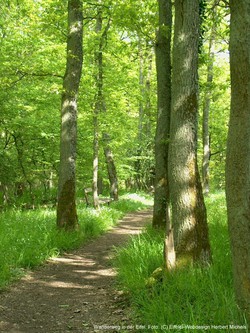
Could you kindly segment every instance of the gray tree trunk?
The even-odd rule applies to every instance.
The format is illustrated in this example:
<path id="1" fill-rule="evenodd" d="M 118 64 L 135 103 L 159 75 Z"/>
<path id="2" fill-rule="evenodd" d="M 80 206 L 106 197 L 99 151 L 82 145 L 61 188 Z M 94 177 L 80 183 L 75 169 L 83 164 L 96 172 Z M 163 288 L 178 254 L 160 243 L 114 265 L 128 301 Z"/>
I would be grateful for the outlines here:
<path id="1" fill-rule="evenodd" d="M 100 50 L 98 46 L 98 49 L 95 54 L 95 60 L 97 71 L 96 78 L 96 82 L 97 90 L 93 118 L 94 133 L 93 146 L 93 178 L 92 182 L 93 196 L 93 203 L 95 208 L 99 208 L 98 187 L 98 179 L 99 157 L 99 113 L 101 113 L 103 100 L 102 99 L 102 70 L 100 73 L 100 68 L 102 68 L 102 58 L 99 54 Z M 97 15 L 95 31 L 98 37 L 98 39 L 102 29 L 102 12 L 100 8 Z"/>
<path id="2" fill-rule="evenodd" d="M 210 107 L 212 95 L 213 74 L 214 54 L 213 50 L 217 20 L 216 19 L 216 6 L 214 5 L 213 13 L 212 15 L 213 23 L 210 36 L 209 37 L 208 63 L 207 68 L 207 80 L 205 90 L 204 102 L 203 107 L 203 123 L 202 121 L 203 129 L 203 148 L 202 171 L 202 179 L 203 191 L 204 195 L 208 195 L 210 190 L 209 177 L 209 168 L 211 152 L 210 147 L 209 119 L 210 117 Z"/>
<path id="3" fill-rule="evenodd" d="M 139 36 L 138 39 L 139 65 L 139 86 L 140 90 L 139 111 L 138 123 L 137 146 L 137 150 L 136 152 L 137 158 L 135 161 L 135 184 L 138 189 L 149 189 L 153 185 L 152 178 L 150 174 L 151 165 L 149 159 L 147 159 L 148 153 L 152 149 L 152 145 L 150 140 L 151 136 L 152 123 L 151 116 L 151 79 L 153 64 L 153 54 L 154 50 L 150 44 Z"/>
<path id="4" fill-rule="evenodd" d="M 153 221 L 153 227 L 158 228 L 169 228 L 170 221 L 169 212 L 169 193 L 167 176 L 168 172 L 168 154 L 169 138 L 170 124 L 171 102 L 171 40 L 172 18 L 172 9 L 171 0 L 158 0 L 159 12 L 159 28 L 157 33 L 157 37 L 155 49 L 156 53 L 157 85 L 158 110 L 157 123 L 155 142 L 155 183 Z"/>
<path id="5" fill-rule="evenodd" d="M 98 113 L 99 113 L 97 108 L 96 106 L 94 110 L 93 121 L 94 130 L 93 149 L 93 177 L 92 181 L 93 199 L 93 203 L 95 208 L 99 208 L 98 189 L 98 178 L 99 158 L 99 126 Z"/>
<path id="6" fill-rule="evenodd" d="M 212 51 L 213 40 L 211 37 L 209 48 L 209 64 L 207 68 L 207 83 L 204 100 L 203 111 L 203 148 L 202 171 L 202 177 L 203 191 L 204 195 L 209 195 L 209 175 L 210 153 L 211 155 L 210 147 L 210 143 L 209 122 L 210 108 L 212 92 L 213 72 L 213 65 L 214 55 Z"/>
<path id="7" fill-rule="evenodd" d="M 175 0 L 175 25 L 174 38 L 173 61 L 172 100 L 170 139 L 169 164 L 169 175 L 170 191 L 172 207 L 172 216 L 174 231 L 174 238 L 177 257 L 187 257 L 187 259 L 204 264 L 210 263 L 211 257 L 210 246 L 209 241 L 206 211 L 198 169 L 197 158 L 197 127 L 198 105 L 198 52 L 199 30 L 199 0 Z"/>
<path id="8" fill-rule="evenodd" d="M 98 116 L 100 112 L 106 112 L 106 108 L 105 101 L 103 93 L 103 51 L 108 32 L 110 25 L 110 19 L 108 22 L 103 32 L 102 33 L 103 24 L 102 15 L 102 11 L 103 10 L 99 9 L 96 26 L 96 32 L 98 35 L 99 40 L 98 51 L 97 50 L 96 55 L 97 77 L 96 75 L 97 91 L 96 104 L 94 114 L 94 126 L 95 130 L 94 149 L 94 164 L 93 183 L 94 205 L 96 208 L 99 206 L 98 197 L 98 164 L 99 142 Z M 110 136 L 107 132 L 103 131 L 102 135 L 104 150 L 104 154 L 107 167 L 108 175 L 110 186 L 110 197 L 114 199 L 114 200 L 118 200 L 118 181 L 116 169 L 113 155 L 112 150 L 110 144 Z"/>
<path id="9" fill-rule="evenodd" d="M 61 110 L 61 128 L 60 151 L 60 167 L 59 172 L 58 195 L 57 218 L 57 226 L 60 228 L 71 229 L 75 229 L 78 225 L 75 199 L 76 191 L 76 177 L 75 173 L 76 155 L 77 133 L 77 98 L 82 68 L 82 59 L 83 61 L 82 46 L 83 29 L 82 20 L 82 0 L 68 0 L 68 26 L 67 49 L 67 57 L 66 70 L 63 82 L 63 88 Z"/>
<path id="10" fill-rule="evenodd" d="M 235 290 L 238 303 L 242 310 L 246 312 L 248 323 L 250 326 L 250 74 L 250 0 L 230 0 L 231 16 L 230 39 L 230 56 L 231 78 L 231 109 L 227 147 L 226 170 L 226 190 L 229 232 L 230 233 L 232 254 L 234 279 Z"/>
<path id="11" fill-rule="evenodd" d="M 107 166 L 108 174 L 110 185 L 110 198 L 114 199 L 116 202 L 118 199 L 118 181 L 115 163 L 114 164 L 114 159 L 112 151 L 110 145 L 110 138 L 108 134 L 106 133 L 103 134 L 104 148 L 104 153 Z"/>

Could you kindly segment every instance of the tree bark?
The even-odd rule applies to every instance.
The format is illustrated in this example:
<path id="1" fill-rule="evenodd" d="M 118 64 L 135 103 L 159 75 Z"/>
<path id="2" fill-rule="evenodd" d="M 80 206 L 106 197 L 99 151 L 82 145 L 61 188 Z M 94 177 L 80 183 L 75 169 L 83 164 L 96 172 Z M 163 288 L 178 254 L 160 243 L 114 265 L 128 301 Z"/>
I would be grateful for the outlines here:
<path id="1" fill-rule="evenodd" d="M 207 84 L 204 101 L 203 110 L 203 125 L 202 123 L 203 131 L 202 133 L 203 137 L 203 148 L 202 171 L 202 177 L 203 191 L 204 195 L 208 195 L 209 193 L 209 167 L 211 151 L 210 150 L 210 145 L 209 122 L 210 109 L 211 99 L 211 87 L 213 80 L 213 55 L 210 51 L 209 54 L 209 59 L 210 63 L 208 66 L 207 80 Z M 210 44 L 211 46 L 211 42 L 210 40 Z"/>
<path id="2" fill-rule="evenodd" d="M 206 211 L 198 169 L 197 158 L 197 127 L 198 105 L 198 54 L 199 32 L 199 0 L 175 0 L 175 27 L 174 38 L 173 61 L 172 100 L 170 139 L 169 164 L 169 171 L 170 191 L 172 207 L 172 216 L 174 232 L 174 240 L 176 248 L 177 258 L 185 257 L 189 260 L 203 264 L 208 264 L 211 260 L 211 254 L 209 241 Z"/>
<path id="3" fill-rule="evenodd" d="M 231 81 L 231 109 L 227 147 L 226 170 L 226 192 L 228 215 L 228 221 L 231 243 L 235 291 L 237 300 L 240 307 L 245 312 L 248 323 L 250 326 L 250 75 L 250 2 L 247 0 L 230 0 L 231 15 L 230 38 L 230 59 Z"/>
<path id="4" fill-rule="evenodd" d="M 169 228 L 170 221 L 169 210 L 169 193 L 167 176 L 168 172 L 168 153 L 170 124 L 171 102 L 171 40 L 172 18 L 172 9 L 171 0 L 158 0 L 159 12 L 159 28 L 157 33 L 157 37 L 155 49 L 156 55 L 157 85 L 157 96 L 158 100 L 157 105 L 158 110 L 157 123 L 155 142 L 155 183 L 153 221 L 153 227 L 158 228 Z"/>
<path id="5" fill-rule="evenodd" d="M 213 72 L 214 56 L 213 47 L 215 38 L 216 20 L 216 6 L 214 6 L 212 18 L 214 19 L 211 31 L 211 34 L 209 38 L 208 63 L 207 68 L 207 80 L 206 84 L 204 100 L 203 109 L 203 120 L 202 124 L 203 130 L 202 134 L 203 136 L 203 149 L 202 170 L 202 179 L 203 191 L 204 195 L 208 195 L 210 190 L 209 185 L 209 167 L 211 154 L 210 145 L 209 121 L 210 113 L 210 107 L 212 95 Z"/>
<path id="6" fill-rule="evenodd" d="M 103 134 L 104 148 L 104 153 L 107 166 L 108 174 L 110 185 L 110 198 L 114 199 L 116 202 L 118 199 L 118 181 L 115 163 L 114 164 L 114 159 L 112 151 L 110 145 L 110 138 L 108 134 L 106 133 Z"/>
<path id="7" fill-rule="evenodd" d="M 150 137 L 151 139 L 151 79 L 153 60 L 153 48 L 149 43 L 138 36 L 139 69 L 139 88 L 140 92 L 138 122 L 137 147 L 136 154 L 137 158 L 134 163 L 135 173 L 135 180 L 136 188 L 140 190 L 143 189 L 145 190 L 151 188 L 149 187 L 153 185 L 152 181 L 152 177 L 150 177 L 150 169 L 152 170 L 149 159 L 147 159 L 148 151 L 152 148 Z"/>
<path id="8" fill-rule="evenodd" d="M 57 224 L 58 228 L 73 229 L 77 228 L 78 224 L 75 199 L 76 193 L 76 176 L 75 172 L 76 156 L 77 134 L 77 98 L 81 75 L 83 58 L 82 49 L 83 26 L 82 9 L 82 0 L 68 0 L 68 26 L 67 49 L 67 57 L 66 70 L 63 82 L 63 88 L 61 108 L 61 126 L 60 149 L 60 167 L 59 172 L 58 195 L 57 218 Z"/>
<path id="9" fill-rule="evenodd" d="M 94 132 L 93 147 L 93 177 L 92 181 L 93 199 L 93 204 L 96 209 L 99 208 L 98 189 L 98 178 L 99 158 L 99 121 L 98 116 L 99 112 L 96 106 L 94 110 L 93 121 Z"/>
<path id="10" fill-rule="evenodd" d="M 92 183 L 93 195 L 93 202 L 95 209 L 99 208 L 98 187 L 98 179 L 99 157 L 99 114 L 102 109 L 103 98 L 102 100 L 102 81 L 103 79 L 102 70 L 100 72 L 100 68 L 102 69 L 102 56 L 100 56 L 100 43 L 98 49 L 95 53 L 95 62 L 97 67 L 96 82 L 97 90 L 94 110 L 93 121 L 94 128 L 93 151 L 93 179 Z M 98 9 L 95 31 L 98 39 L 102 29 L 102 13 L 101 9 Z"/>
<path id="11" fill-rule="evenodd" d="M 102 11 L 103 10 L 99 9 L 97 18 L 96 29 L 96 33 L 98 34 L 99 42 L 98 51 L 96 52 L 96 56 L 97 74 L 96 78 L 97 84 L 97 96 L 94 119 L 95 129 L 94 152 L 94 174 L 93 181 L 94 205 L 96 208 L 99 206 L 98 197 L 98 153 L 99 149 L 98 144 L 98 116 L 100 112 L 106 112 L 106 107 L 103 92 L 103 50 L 105 42 L 110 25 L 110 18 L 103 32 L 102 33 L 103 24 L 102 15 Z M 104 152 L 105 159 L 107 167 L 108 175 L 110 186 L 110 197 L 114 199 L 114 200 L 118 200 L 118 181 L 116 169 L 113 155 L 112 150 L 110 144 L 110 136 L 107 132 L 103 131 L 102 136 L 103 140 Z"/>

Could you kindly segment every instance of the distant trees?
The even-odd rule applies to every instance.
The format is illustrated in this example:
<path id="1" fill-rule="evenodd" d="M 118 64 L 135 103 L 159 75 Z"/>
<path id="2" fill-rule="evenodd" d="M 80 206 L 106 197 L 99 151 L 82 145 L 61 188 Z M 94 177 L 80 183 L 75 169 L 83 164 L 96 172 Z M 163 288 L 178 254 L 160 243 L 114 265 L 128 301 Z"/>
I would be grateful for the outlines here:
<path id="1" fill-rule="evenodd" d="M 99 46 L 100 38 L 107 25 L 109 17 L 113 18 L 108 31 L 108 39 L 104 38 L 102 51 L 103 65 L 103 96 L 107 112 L 101 112 L 99 116 L 99 152 L 105 151 L 106 157 L 101 153 L 99 157 L 99 178 L 102 182 L 105 195 L 110 191 L 110 179 L 114 189 L 118 176 L 120 188 L 135 189 L 149 189 L 154 182 L 155 171 L 154 162 L 154 139 L 157 116 L 156 83 L 156 67 L 152 50 L 155 45 L 155 28 L 157 24 L 157 7 L 155 1 L 148 0 L 138 4 L 131 0 L 123 1 L 103 1 L 83 2 L 84 23 L 84 69 L 79 90 L 78 105 L 78 138 L 76 187 L 82 195 L 83 187 L 90 187 L 92 181 L 93 143 L 93 111 L 97 88 L 96 81 L 97 65 L 94 59 Z M 54 148 L 59 146 L 60 133 L 60 99 L 66 62 L 66 58 L 61 56 L 65 52 L 67 29 L 67 1 L 62 2 L 58 0 L 40 2 L 27 0 L 16 2 L 2 2 L 0 24 L 0 33 L 1 45 L 0 60 L 2 64 L 0 71 L 0 99 L 1 107 L 0 130 L 0 205 L 18 205 L 32 202 L 32 206 L 49 203 L 56 200 L 56 188 L 59 172 L 59 150 Z M 210 176 L 212 187 L 223 187 L 223 169 L 224 155 L 223 146 L 225 142 L 229 93 L 228 87 L 229 81 L 223 73 L 224 69 L 221 64 L 215 63 L 214 72 L 213 95 L 211 99 L 210 137 L 211 141 L 211 171 Z M 103 28 L 99 36 L 96 35 L 95 26 L 98 8 L 103 11 Z M 201 98 L 204 98 L 205 66 L 201 66 Z M 226 37 L 226 28 L 216 36 L 215 51 L 221 49 L 217 39 Z M 16 188 L 22 186 L 22 191 L 16 196 Z M 115 170 L 111 164 L 112 157 L 115 163 Z M 220 9 L 220 19 L 224 15 Z M 116 169 L 117 177 L 113 177 Z M 221 96 L 226 92 L 225 98 Z"/>
<path id="2" fill-rule="evenodd" d="M 60 152 L 60 162 L 58 188 L 57 219 L 57 223 L 58 227 L 68 229 L 75 229 L 78 223 L 77 218 L 76 205 L 75 201 L 76 197 L 76 155 L 77 133 L 77 100 L 82 68 L 83 54 L 82 46 L 83 30 L 83 25 L 82 0 L 68 0 L 68 25 L 67 48 L 67 57 L 66 70 L 63 82 L 63 86 L 61 110 L 61 129 Z"/>
<path id="3" fill-rule="evenodd" d="M 231 17 L 230 34 L 230 58 L 231 80 L 231 108 L 227 148 L 226 173 L 226 192 L 229 230 L 231 241 L 234 281 L 236 295 L 239 306 L 246 314 L 248 324 L 250 324 L 250 32 L 250 4 L 249 0 L 230 0 Z"/>
<path id="4" fill-rule="evenodd" d="M 157 7 L 155 1 L 148 0 L 138 4 L 131 0 L 123 1 L 103 1 L 83 2 L 84 24 L 85 29 L 84 44 L 84 72 L 79 90 L 78 105 L 78 145 L 76 165 L 77 170 L 76 185 L 82 196 L 83 187 L 90 187 L 92 180 L 93 144 L 93 113 L 97 92 L 96 78 L 98 67 L 94 59 L 101 48 L 103 80 L 102 94 L 107 112 L 99 112 L 99 150 L 105 151 L 106 157 L 101 153 L 99 157 L 99 175 L 105 191 L 113 192 L 112 197 L 116 195 L 117 178 L 119 177 L 121 188 L 149 189 L 156 175 L 156 185 L 155 195 L 163 189 L 159 169 L 154 169 L 154 137 L 157 117 L 156 82 L 156 70 L 152 48 L 156 45 L 157 63 L 161 50 L 161 38 L 170 38 L 170 32 L 162 26 L 155 42 L 155 29 L 157 22 Z M 59 153 L 58 149 L 60 134 L 60 115 L 57 111 L 60 107 L 60 99 L 66 59 L 60 55 L 65 51 L 65 37 L 67 33 L 67 3 L 57 0 L 42 2 L 25 0 L 17 2 L 3 3 L 1 9 L 0 27 L 1 49 L 0 58 L 2 65 L 0 71 L 0 100 L 1 104 L 0 135 L 0 205 L 30 201 L 40 204 L 56 198 L 56 189 L 59 173 Z M 211 99 L 211 157 L 211 181 L 216 187 L 223 186 L 223 160 L 223 146 L 225 139 L 227 116 L 226 112 L 228 96 L 222 99 L 223 88 L 216 86 Z M 165 199 L 156 199 L 154 223 L 165 222 Z M 167 152 L 168 139 L 161 139 L 157 133 L 156 159 L 165 159 L 163 151 Z M 219 70 L 219 65 L 215 63 L 214 70 L 215 80 L 221 79 L 221 86 L 228 86 L 228 81 Z M 103 27 L 100 34 L 96 35 L 96 22 L 98 9 L 103 11 Z M 204 73 L 207 66 L 201 66 L 201 98 L 204 98 Z M 103 34 L 109 18 L 113 18 L 108 30 L 108 39 Z M 168 130 L 159 115 L 158 126 Z M 159 5 L 166 8 L 168 1 L 159 1 Z M 165 87 L 162 96 L 168 100 Z M 114 156 L 116 164 L 109 163 Z M 156 212 L 161 214 L 160 219 L 156 218 Z M 165 13 L 160 20 L 166 20 Z M 110 191 L 110 179 L 113 184 Z"/>

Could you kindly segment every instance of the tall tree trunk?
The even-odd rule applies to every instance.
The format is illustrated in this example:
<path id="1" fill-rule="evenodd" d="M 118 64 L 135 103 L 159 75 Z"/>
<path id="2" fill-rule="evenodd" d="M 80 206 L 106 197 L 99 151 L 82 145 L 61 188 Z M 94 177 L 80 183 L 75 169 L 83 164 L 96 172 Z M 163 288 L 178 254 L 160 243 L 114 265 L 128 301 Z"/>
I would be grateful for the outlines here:
<path id="1" fill-rule="evenodd" d="M 158 228 L 169 228 L 170 221 L 169 210 L 169 193 L 167 176 L 168 172 L 168 151 L 170 124 L 171 102 L 171 41 L 172 19 L 172 9 L 171 0 L 158 0 L 159 12 L 159 28 L 157 32 L 157 37 L 155 50 L 156 54 L 157 85 L 158 109 L 157 124 L 155 142 L 155 185 L 154 200 L 153 223 L 153 227 Z"/>
<path id="2" fill-rule="evenodd" d="M 150 138 L 152 137 L 151 132 L 151 111 L 152 107 L 151 98 L 151 81 L 153 65 L 153 55 L 154 49 L 149 45 L 147 45 L 147 59 L 146 57 L 147 63 L 147 70 L 145 86 L 145 110 L 144 112 L 145 116 L 144 133 L 146 138 Z"/>
<path id="3" fill-rule="evenodd" d="M 207 70 L 207 80 L 206 84 L 204 100 L 203 109 L 203 120 L 202 124 L 203 130 L 202 134 L 203 136 L 203 149 L 202 170 L 202 177 L 203 191 L 204 195 L 209 195 L 209 166 L 211 153 L 210 146 L 209 120 L 210 112 L 210 107 L 212 95 L 213 71 L 214 55 L 213 48 L 215 37 L 216 22 L 215 17 L 216 6 L 214 6 L 213 12 L 214 12 L 212 17 L 214 18 L 211 34 L 209 38 L 208 63 Z"/>
<path id="4" fill-rule="evenodd" d="M 249 0 L 230 0 L 231 16 L 230 39 L 230 58 L 231 80 L 231 109 L 227 147 L 226 170 L 226 190 L 229 230 L 231 242 L 234 281 L 235 291 L 238 303 L 242 310 L 246 312 L 248 323 L 250 326 L 250 75 L 250 4 Z"/>
<path id="5" fill-rule="evenodd" d="M 95 208 L 99 208 L 98 189 L 98 178 L 99 158 L 99 123 L 98 114 L 99 114 L 97 106 L 95 106 L 93 118 L 94 135 L 93 144 L 93 177 L 92 181 L 93 199 L 93 203 Z"/>
<path id="6" fill-rule="evenodd" d="M 144 63 L 143 50 L 141 38 L 139 37 L 138 43 L 139 61 L 139 87 L 140 91 L 139 110 L 138 129 L 138 133 L 137 137 L 138 141 L 137 151 L 136 152 L 137 158 L 135 161 L 135 178 L 136 188 L 140 190 L 141 190 L 143 186 L 142 183 L 142 163 L 141 159 L 142 151 L 142 143 L 144 138 L 143 135 L 144 110 L 144 106 L 143 101 L 145 87 L 144 86 Z"/>
<path id="7" fill-rule="evenodd" d="M 202 264 L 206 264 L 210 262 L 211 258 L 206 211 L 198 169 L 197 156 L 197 127 L 198 105 L 198 53 L 199 31 L 199 0 L 175 0 L 175 29 L 174 38 L 173 61 L 172 100 L 169 159 L 169 171 L 170 191 L 172 207 L 172 215 L 174 231 L 174 239 L 176 248 L 177 258 L 185 256 L 189 259 Z"/>
<path id="8" fill-rule="evenodd" d="M 99 114 L 102 109 L 103 98 L 102 100 L 102 79 L 103 81 L 102 73 L 102 69 L 100 72 L 100 68 L 102 68 L 102 56 L 100 56 L 100 42 L 99 47 L 95 54 L 95 60 L 97 71 L 96 78 L 97 94 L 96 92 L 93 120 L 94 129 L 93 150 L 93 179 L 92 183 L 93 195 L 93 203 L 95 208 L 99 208 L 98 189 L 98 179 L 99 157 Z M 98 39 L 102 29 L 102 13 L 101 9 L 98 9 L 95 31 Z"/>
<path id="9" fill-rule="evenodd" d="M 136 153 L 138 158 L 135 161 L 135 168 L 136 176 L 135 174 L 136 187 L 139 189 L 147 189 L 152 185 L 151 178 L 152 177 L 148 177 L 151 168 L 150 163 L 146 158 L 148 155 L 148 151 L 151 150 L 151 140 L 150 142 L 151 134 L 151 79 L 153 60 L 153 49 L 149 43 L 145 41 L 145 47 L 142 40 L 140 36 L 138 41 L 139 61 L 139 84 L 140 94 L 139 107 L 138 130 L 137 139 L 138 144 Z"/>
<path id="10" fill-rule="evenodd" d="M 94 119 L 95 127 L 96 128 L 94 146 L 94 175 L 93 179 L 94 206 L 97 207 L 99 206 L 98 199 L 98 187 L 97 183 L 98 177 L 98 150 L 99 152 L 98 143 L 98 116 L 100 112 L 107 112 L 103 92 L 103 86 L 104 82 L 103 77 L 103 51 L 107 37 L 107 35 L 110 25 L 110 18 L 103 32 L 102 31 L 103 26 L 102 11 L 103 10 L 99 9 L 97 19 L 96 28 L 96 32 L 99 39 L 99 43 L 98 50 L 96 53 L 96 58 L 97 74 L 96 78 L 97 84 L 97 96 Z M 103 131 L 102 136 L 103 140 L 104 152 L 105 159 L 107 167 L 108 175 L 110 186 L 110 197 L 114 199 L 114 200 L 118 200 L 118 181 L 116 169 L 113 155 L 112 150 L 110 144 L 110 136 L 107 132 Z"/>
<path id="11" fill-rule="evenodd" d="M 83 58 L 82 49 L 83 26 L 82 7 L 82 0 L 68 0 L 68 26 L 67 49 L 67 57 L 66 70 L 63 82 L 63 88 L 61 110 L 61 127 L 60 150 L 60 167 L 59 172 L 58 195 L 57 218 L 57 226 L 60 228 L 71 229 L 75 229 L 78 225 L 75 199 L 76 191 L 76 176 L 75 172 L 76 156 L 77 132 L 77 98 L 81 75 Z"/>

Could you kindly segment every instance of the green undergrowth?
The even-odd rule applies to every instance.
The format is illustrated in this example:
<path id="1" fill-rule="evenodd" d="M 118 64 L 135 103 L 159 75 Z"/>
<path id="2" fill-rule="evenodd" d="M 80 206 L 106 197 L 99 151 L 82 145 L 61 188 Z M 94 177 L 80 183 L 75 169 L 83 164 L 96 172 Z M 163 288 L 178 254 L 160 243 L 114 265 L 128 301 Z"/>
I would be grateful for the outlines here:
<path id="1" fill-rule="evenodd" d="M 227 229 L 225 197 L 221 192 L 210 196 L 207 200 L 211 245 L 213 253 L 213 263 L 209 268 L 203 269 L 195 267 L 181 267 L 170 273 L 161 273 L 153 280 L 152 273 L 158 268 L 163 266 L 163 241 L 164 235 L 157 232 L 148 226 L 142 234 L 132 238 L 125 248 L 118 249 L 114 262 L 118 272 L 118 285 L 127 294 L 136 318 L 134 325 L 143 325 L 137 331 L 157 333 L 162 332 L 217 332 L 247 332 L 244 316 L 239 312 L 234 299 L 229 239 Z"/>
<path id="2" fill-rule="evenodd" d="M 104 206 L 99 210 L 95 210 L 92 208 L 86 208 L 83 202 L 78 204 L 78 218 L 80 226 L 78 231 L 72 232 L 59 231 L 56 227 L 56 214 L 55 209 L 43 208 L 32 210 L 15 210 L 13 209 L 1 212 L 0 217 L 0 289 L 7 285 L 12 281 L 23 275 L 26 269 L 31 269 L 41 264 L 49 258 L 57 256 L 62 252 L 78 248 L 90 239 L 98 236 L 117 223 L 117 222 L 124 214 L 128 212 L 146 208 L 149 203 L 143 195 L 128 194 L 121 197 L 120 201 L 112 203 L 110 207 Z"/>

